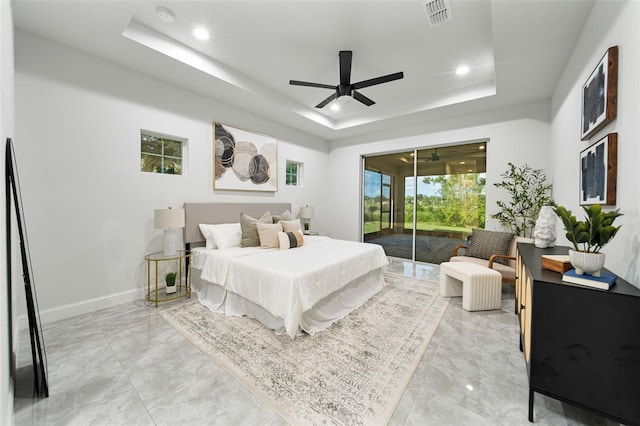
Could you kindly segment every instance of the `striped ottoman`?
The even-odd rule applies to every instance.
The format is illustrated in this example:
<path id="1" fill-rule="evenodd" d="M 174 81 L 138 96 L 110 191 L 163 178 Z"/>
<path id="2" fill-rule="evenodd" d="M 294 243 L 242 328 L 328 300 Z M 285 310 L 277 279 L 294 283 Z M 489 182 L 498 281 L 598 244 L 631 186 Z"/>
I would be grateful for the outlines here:
<path id="1" fill-rule="evenodd" d="M 498 272 L 492 269 L 470 262 L 444 262 L 440 264 L 440 295 L 445 297 L 462 296 L 462 304 L 464 310 L 471 311 L 492 310 L 501 308 L 502 275 Z"/>

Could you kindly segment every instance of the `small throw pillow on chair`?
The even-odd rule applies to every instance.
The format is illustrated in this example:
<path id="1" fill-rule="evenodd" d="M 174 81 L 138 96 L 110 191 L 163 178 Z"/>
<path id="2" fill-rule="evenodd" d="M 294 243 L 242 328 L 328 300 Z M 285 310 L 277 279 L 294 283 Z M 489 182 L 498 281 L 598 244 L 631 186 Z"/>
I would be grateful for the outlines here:
<path id="1" fill-rule="evenodd" d="M 510 247 L 514 234 L 506 232 L 483 230 L 474 228 L 472 231 L 470 247 L 466 251 L 464 255 L 488 260 L 493 254 L 508 255 Z M 507 261 L 503 259 L 498 259 L 495 261 L 507 265 Z"/>

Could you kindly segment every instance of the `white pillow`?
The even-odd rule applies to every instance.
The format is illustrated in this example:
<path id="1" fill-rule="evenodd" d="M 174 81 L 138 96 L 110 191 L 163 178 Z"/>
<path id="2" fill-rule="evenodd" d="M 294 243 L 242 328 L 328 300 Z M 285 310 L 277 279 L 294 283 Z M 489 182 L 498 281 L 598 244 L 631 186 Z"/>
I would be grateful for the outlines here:
<path id="1" fill-rule="evenodd" d="M 206 224 L 199 224 L 199 227 L 202 234 L 205 238 L 206 244 L 206 248 L 209 249 L 213 249 L 217 248 L 215 241 L 210 231 L 210 227 L 212 227 L 216 225 Z"/>
<path id="2" fill-rule="evenodd" d="M 301 231 L 302 229 L 301 222 L 298 218 L 294 220 L 284 220 L 279 222 L 282 226 L 282 230 L 285 232 Z"/>
<path id="3" fill-rule="evenodd" d="M 226 224 L 200 224 L 200 229 L 206 240 L 206 247 L 209 248 L 221 248 L 220 249 L 232 247 L 239 247 L 241 242 L 242 234 L 240 223 L 228 223 Z"/>
<path id="4" fill-rule="evenodd" d="M 256 223 L 260 241 L 260 247 L 264 249 L 269 248 L 279 248 L 278 233 L 282 231 L 282 226 L 278 223 L 274 224 Z"/>

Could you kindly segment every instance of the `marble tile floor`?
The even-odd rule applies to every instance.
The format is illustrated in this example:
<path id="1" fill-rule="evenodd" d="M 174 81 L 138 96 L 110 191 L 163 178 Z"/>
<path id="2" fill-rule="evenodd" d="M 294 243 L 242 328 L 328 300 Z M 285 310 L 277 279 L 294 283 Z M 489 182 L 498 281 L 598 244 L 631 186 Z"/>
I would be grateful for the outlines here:
<path id="1" fill-rule="evenodd" d="M 141 300 L 45 325 L 44 334 L 48 364 L 50 397 L 45 399 L 16 398 L 14 402 L 14 425 L 286 425 L 285 421 L 184 338 L 158 315 L 159 309 L 148 306 Z M 502 310 L 469 313 L 463 310 L 460 298 L 453 298 L 389 424 L 396 425 L 527 425 L 528 398 L 526 370 L 523 357 L 518 348 L 518 324 L 513 312 L 514 298 L 512 287 L 504 285 Z M 535 425 L 613 425 L 617 423 L 537 394 L 535 400 Z M 392 259 L 389 271 L 438 281 L 438 266 Z M 30 364 L 29 342 L 25 332 L 20 344 L 23 349 L 18 356 L 18 367 Z"/>

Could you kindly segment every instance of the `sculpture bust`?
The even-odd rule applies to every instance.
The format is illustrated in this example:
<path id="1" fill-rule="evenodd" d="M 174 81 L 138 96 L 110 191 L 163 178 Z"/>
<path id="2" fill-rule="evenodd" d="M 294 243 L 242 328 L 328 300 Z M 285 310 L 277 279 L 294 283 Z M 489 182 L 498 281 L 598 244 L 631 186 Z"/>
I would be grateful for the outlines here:
<path id="1" fill-rule="evenodd" d="M 534 243 L 536 247 L 541 248 L 553 247 L 556 239 L 556 214 L 551 206 L 542 206 L 537 219 L 534 231 Z"/>

